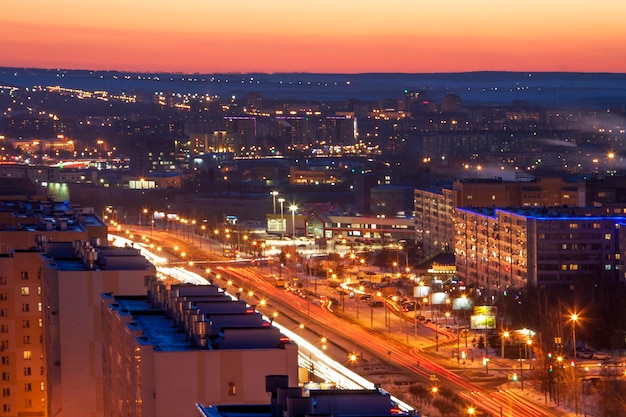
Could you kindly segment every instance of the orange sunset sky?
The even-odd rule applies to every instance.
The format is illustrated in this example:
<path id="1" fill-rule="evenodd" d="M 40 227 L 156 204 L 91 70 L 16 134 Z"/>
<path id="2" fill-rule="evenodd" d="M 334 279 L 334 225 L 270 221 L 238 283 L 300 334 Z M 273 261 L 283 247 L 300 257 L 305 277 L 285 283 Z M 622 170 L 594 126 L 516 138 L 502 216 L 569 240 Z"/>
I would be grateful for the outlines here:
<path id="1" fill-rule="evenodd" d="M 626 0 L 414 0 L 341 1 L 319 0 L 313 2 L 274 0 L 264 2 L 256 0 L 109 0 L 105 1 L 47 0 L 3 0 L 0 9 L 0 66 L 157 72 L 320 72 L 324 73 L 395 72 L 451 72 L 484 70 L 541 71 L 626 72 Z"/>

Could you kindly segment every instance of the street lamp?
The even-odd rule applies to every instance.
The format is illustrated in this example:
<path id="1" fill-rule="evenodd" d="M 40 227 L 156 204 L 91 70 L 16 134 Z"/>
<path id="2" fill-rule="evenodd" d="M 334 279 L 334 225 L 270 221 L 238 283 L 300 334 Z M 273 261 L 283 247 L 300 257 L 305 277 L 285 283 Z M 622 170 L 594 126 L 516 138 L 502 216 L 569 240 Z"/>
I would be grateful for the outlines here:
<path id="1" fill-rule="evenodd" d="M 572 313 L 570 317 L 572 324 L 573 349 L 574 358 L 572 362 L 573 368 L 573 374 L 575 405 L 575 410 L 577 416 L 578 414 L 578 394 L 576 378 L 577 378 L 576 373 L 576 334 L 575 330 L 577 321 L 578 321 L 579 317 L 577 313 Z"/>
<path id="2" fill-rule="evenodd" d="M 147 215 L 148 211 L 147 207 L 146 209 L 145 207 L 140 214 L 139 221 L 139 225 L 141 229 L 142 225 L 142 218 L 141 213 L 144 213 L 142 214 Z"/>
<path id="3" fill-rule="evenodd" d="M 298 206 L 295 204 L 291 204 L 289 208 L 292 214 L 292 234 L 294 239 L 296 235 L 295 222 L 295 213 L 298 209 Z"/>
<path id="4" fill-rule="evenodd" d="M 286 229 L 286 228 L 284 225 L 284 210 L 283 210 L 285 199 L 283 198 L 279 198 L 278 200 L 280 204 L 280 210 L 281 218 L 280 216 L 281 222 L 281 233 L 285 234 L 284 233 Z"/>
<path id="5" fill-rule="evenodd" d="M 578 320 L 578 316 L 576 313 L 572 313 L 574 314 L 571 314 L 570 318 L 572 322 L 572 327 L 573 347 L 573 352 L 574 360 L 576 360 L 576 330 L 575 332 L 576 323 Z"/>
<path id="6" fill-rule="evenodd" d="M 505 352 L 505 339 L 508 339 L 510 335 L 511 334 L 507 331 L 504 331 L 502 334 L 501 353 L 501 357 L 504 358 Z"/>
<path id="7" fill-rule="evenodd" d="M 271 191 L 270 194 L 272 195 L 273 201 L 273 213 L 276 214 L 276 196 L 280 193 L 277 191 Z"/>

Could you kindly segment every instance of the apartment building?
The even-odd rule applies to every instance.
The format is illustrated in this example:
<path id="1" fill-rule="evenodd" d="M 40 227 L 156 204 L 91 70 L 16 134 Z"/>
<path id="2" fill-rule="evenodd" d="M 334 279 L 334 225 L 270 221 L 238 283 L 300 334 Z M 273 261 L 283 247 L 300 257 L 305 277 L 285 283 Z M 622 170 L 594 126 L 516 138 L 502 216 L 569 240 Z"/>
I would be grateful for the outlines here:
<path id="1" fill-rule="evenodd" d="M 43 200 L 33 200 L 23 197 L 18 200 L 11 199 L 0 201 L 0 391 L 0 416 L 47 416 L 47 385 L 46 379 L 45 354 L 43 346 L 43 307 L 41 294 L 43 285 L 41 256 L 48 242 L 100 239 L 106 227 L 97 217 L 85 210 L 76 210 L 66 203 Z"/>
<path id="2" fill-rule="evenodd" d="M 125 416 L 176 417 L 186 412 L 191 414 L 194 403 L 221 404 L 261 404 L 269 401 L 264 382 L 268 375 L 283 375 L 291 385 L 297 384 L 298 370 L 297 347 L 245 302 L 232 299 L 216 286 L 179 284 L 170 286 L 156 279 L 149 279 L 147 297 L 130 297 L 121 292 L 102 295 L 102 318 L 104 334 L 104 366 L 106 370 L 103 387 L 105 395 L 105 413 L 106 417 Z"/>
<path id="3" fill-rule="evenodd" d="M 581 208 L 576 209 L 566 208 L 517 209 L 462 208 L 457 207 L 454 211 L 455 237 L 454 245 L 457 274 L 463 281 L 492 293 L 509 287 L 522 288 L 526 286 L 574 285 L 578 282 L 598 279 L 615 280 L 620 279 L 621 260 L 619 243 L 621 226 L 625 222 L 626 217 L 606 215 L 602 209 Z"/>
<path id="4" fill-rule="evenodd" d="M 45 244 L 45 253 L 41 254 L 41 266 L 42 306 L 44 353 L 44 367 L 46 375 L 47 399 L 47 416 L 76 416 L 105 417 L 103 393 L 103 342 L 100 297 L 102 293 L 111 292 L 133 295 L 145 295 L 147 278 L 155 275 L 155 268 L 135 248 L 127 247 L 122 248 L 94 245 L 87 241 L 76 240 L 68 242 L 51 241 Z"/>

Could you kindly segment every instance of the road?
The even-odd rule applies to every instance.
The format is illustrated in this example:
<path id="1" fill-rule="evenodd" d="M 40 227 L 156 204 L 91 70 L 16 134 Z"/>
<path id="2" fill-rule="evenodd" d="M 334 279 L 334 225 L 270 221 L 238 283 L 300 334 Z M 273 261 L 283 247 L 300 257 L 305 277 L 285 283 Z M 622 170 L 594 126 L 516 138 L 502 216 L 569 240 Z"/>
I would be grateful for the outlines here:
<path id="1" fill-rule="evenodd" d="M 380 318 L 384 315 L 370 309 L 370 318 L 361 313 L 360 322 L 344 314 L 347 303 L 353 303 L 348 310 L 356 308 L 355 300 L 343 301 L 341 310 L 319 301 L 316 297 L 303 298 L 295 293 L 277 287 L 268 278 L 270 272 L 268 267 L 253 266 L 248 262 L 233 262 L 211 252 L 209 244 L 195 245 L 192 239 L 184 241 L 163 231 L 153 231 L 153 238 L 172 248 L 178 245 L 178 250 L 166 255 L 171 264 L 185 263 L 187 259 L 203 259 L 201 266 L 197 262 L 193 265 L 201 275 L 206 267 L 210 267 L 214 283 L 230 292 L 240 292 L 243 299 L 270 318 L 277 311 L 276 322 L 297 327 L 296 323 L 304 323 L 305 327 L 320 329 L 338 346 L 355 346 L 421 379 L 428 380 L 434 375 L 438 384 L 454 390 L 463 398 L 491 415 L 504 417 L 567 416 L 568 412 L 546 405 L 536 404 L 512 391 L 495 389 L 486 382 L 480 382 L 468 377 L 458 370 L 452 370 L 441 364 L 437 357 L 426 351 L 434 332 L 432 326 L 420 325 L 420 343 L 405 343 L 392 336 L 391 321 L 391 310 L 388 317 Z M 437 334 L 443 338 L 439 346 L 443 349 L 446 343 L 454 342 L 456 338 L 453 332 L 439 330 Z M 348 350 L 334 353 L 344 356 L 335 360 L 345 360 Z M 320 293 L 324 292 L 327 288 L 320 286 Z M 405 327 L 407 340 L 409 336 L 408 327 Z M 181 257 L 183 250 L 186 255 Z"/>

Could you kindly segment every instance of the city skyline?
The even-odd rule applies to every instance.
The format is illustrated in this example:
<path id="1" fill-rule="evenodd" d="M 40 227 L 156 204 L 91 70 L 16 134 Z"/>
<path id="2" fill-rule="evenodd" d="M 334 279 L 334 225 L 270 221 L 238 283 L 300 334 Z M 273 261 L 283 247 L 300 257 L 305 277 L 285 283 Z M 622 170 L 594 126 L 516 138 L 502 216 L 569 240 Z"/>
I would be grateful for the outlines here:
<path id="1" fill-rule="evenodd" d="M 24 5 L 16 3 L 9 4 L 0 18 L 4 31 L 0 46 L 0 66 L 137 71 L 141 72 L 170 71 L 187 73 L 236 72 L 307 72 L 330 73 L 397 72 L 456 72 L 490 70 L 507 71 L 626 72 L 626 60 L 622 46 L 626 40 L 626 30 L 620 20 L 626 9 L 625 3 L 609 0 L 601 1 L 592 8 L 582 2 L 545 2 L 533 0 L 518 4 L 480 0 L 469 4 L 453 0 L 423 4 L 402 0 L 384 3 L 360 2 L 357 7 L 353 2 L 333 3 L 325 0 L 310 8 L 296 2 L 274 1 L 269 4 L 249 1 L 229 2 L 204 2 L 193 0 L 175 7 L 169 2 L 123 2 L 116 0 L 101 4 L 62 0 L 52 3 L 37 0 Z"/>

